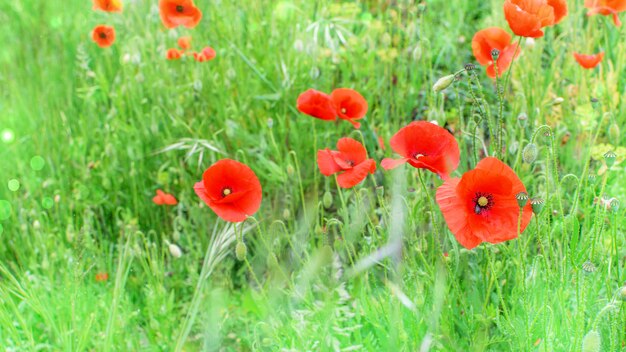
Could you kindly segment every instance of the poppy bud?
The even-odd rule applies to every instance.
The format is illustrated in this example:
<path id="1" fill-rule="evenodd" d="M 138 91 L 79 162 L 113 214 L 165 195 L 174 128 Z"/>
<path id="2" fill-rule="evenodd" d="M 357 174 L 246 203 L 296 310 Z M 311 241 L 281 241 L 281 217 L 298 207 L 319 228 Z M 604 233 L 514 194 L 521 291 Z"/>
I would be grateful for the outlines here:
<path id="1" fill-rule="evenodd" d="M 543 209 L 545 204 L 544 200 L 541 198 L 534 198 L 530 200 L 530 201 L 534 215 L 539 215 Z"/>
<path id="2" fill-rule="evenodd" d="M 289 219 L 291 214 L 290 215 L 290 210 L 287 208 L 286 207 L 283 211 L 283 215 L 282 213 L 284 219 L 287 220 Z"/>
<path id="3" fill-rule="evenodd" d="M 268 128 L 271 129 L 273 128 L 274 122 L 272 118 L 268 118 L 267 123 Z"/>
<path id="4" fill-rule="evenodd" d="M 521 192 L 516 195 L 516 197 L 517 201 L 520 208 L 523 208 L 527 203 L 529 199 L 528 194 L 524 192 Z"/>
<path id="5" fill-rule="evenodd" d="M 415 61 L 419 61 L 421 59 L 422 55 L 422 50 L 420 46 L 418 45 L 413 49 L 412 54 L 412 56 Z"/>
<path id="6" fill-rule="evenodd" d="M 620 129 L 618 124 L 614 122 L 611 125 L 609 128 L 609 136 L 612 141 L 615 142 L 619 141 L 620 135 Z"/>
<path id="7" fill-rule="evenodd" d="M 582 352 L 601 352 L 601 337 L 599 333 L 594 330 L 590 330 L 584 337 L 582 343 Z"/>
<path id="8" fill-rule="evenodd" d="M 433 91 L 435 92 L 439 92 L 445 89 L 450 86 L 453 82 L 455 78 L 455 75 L 451 74 L 443 77 L 438 80 L 433 86 Z"/>
<path id="9" fill-rule="evenodd" d="M 608 168 L 610 169 L 613 165 L 617 156 L 614 151 L 608 151 L 603 155 L 605 160 L 605 162 Z"/>
<path id="10" fill-rule="evenodd" d="M 170 243 L 168 246 L 169 251 L 171 255 L 175 258 L 180 258 L 182 255 L 182 251 L 178 245 Z"/>
<path id="11" fill-rule="evenodd" d="M 199 80 L 195 80 L 193 84 L 193 89 L 198 92 L 200 92 L 202 90 L 203 86 L 201 81 Z"/>
<path id="12" fill-rule="evenodd" d="M 626 286 L 623 286 L 619 291 L 619 296 L 622 301 L 626 301 Z"/>
<path id="13" fill-rule="evenodd" d="M 326 191 L 323 196 L 323 207 L 327 209 L 331 207 L 333 203 L 333 199 L 332 194 L 328 191 Z"/>
<path id="14" fill-rule="evenodd" d="M 491 52 L 491 56 L 494 61 L 497 61 L 500 55 L 500 50 L 496 49 L 492 49 Z"/>
<path id="15" fill-rule="evenodd" d="M 464 66 L 465 71 L 471 71 L 475 70 L 475 64 L 471 63 L 466 63 Z"/>
<path id="16" fill-rule="evenodd" d="M 523 150 L 522 154 L 522 158 L 524 162 L 529 163 L 533 163 L 536 159 L 538 155 L 538 150 L 537 146 L 533 143 L 528 143 Z"/>
<path id="17" fill-rule="evenodd" d="M 246 257 L 247 253 L 247 249 L 246 245 L 242 241 L 238 241 L 236 245 L 235 251 L 236 257 L 239 261 L 243 261 Z"/>
<path id="18" fill-rule="evenodd" d="M 610 202 L 610 206 L 611 210 L 616 213 L 619 209 L 620 203 L 618 199 L 614 198 L 612 198 Z"/>
<path id="19" fill-rule="evenodd" d="M 562 97 L 558 97 L 554 99 L 552 103 L 554 105 L 559 105 L 563 103 L 564 101 L 564 99 Z"/>
<path id="20" fill-rule="evenodd" d="M 311 79 L 315 79 L 319 78 L 320 74 L 320 69 L 314 66 L 315 67 L 312 67 L 309 74 L 310 74 Z"/>
<path id="21" fill-rule="evenodd" d="M 288 165 L 287 166 L 286 171 L 289 176 L 293 176 L 295 172 L 294 167 L 290 164 Z"/>
<path id="22" fill-rule="evenodd" d="M 598 99 L 594 97 L 593 96 L 590 100 L 591 104 L 594 109 L 597 109 L 598 108 L 600 104 Z"/>

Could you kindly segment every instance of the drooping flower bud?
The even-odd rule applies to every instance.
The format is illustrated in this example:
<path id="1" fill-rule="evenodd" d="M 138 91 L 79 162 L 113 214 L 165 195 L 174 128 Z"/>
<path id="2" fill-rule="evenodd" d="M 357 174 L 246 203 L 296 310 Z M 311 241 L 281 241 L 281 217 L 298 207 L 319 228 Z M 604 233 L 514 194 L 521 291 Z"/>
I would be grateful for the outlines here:
<path id="1" fill-rule="evenodd" d="M 433 91 L 435 92 L 439 92 L 445 89 L 451 85 L 454 81 L 455 77 L 456 76 L 452 74 L 443 77 L 438 80 L 433 86 Z"/>
<path id="2" fill-rule="evenodd" d="M 529 164 L 534 162 L 537 158 L 538 154 L 538 150 L 537 146 L 533 143 L 528 143 L 523 150 L 522 154 L 522 158 L 524 162 L 529 163 Z"/>
<path id="3" fill-rule="evenodd" d="M 323 207 L 327 209 L 331 207 L 333 203 L 333 199 L 332 194 L 328 191 L 324 193 L 322 203 L 323 201 Z"/>
<path id="4" fill-rule="evenodd" d="M 235 250 L 236 257 L 239 261 L 243 261 L 246 257 L 247 253 L 247 247 L 244 242 L 240 241 L 237 241 L 236 247 Z"/>
<path id="5" fill-rule="evenodd" d="M 584 336 L 582 344 L 582 352 L 600 352 L 601 350 L 601 338 L 600 334 L 596 331 L 595 330 L 591 330 Z"/>
<path id="6" fill-rule="evenodd" d="M 178 245 L 170 243 L 168 246 L 169 251 L 171 255 L 175 258 L 180 258 L 182 255 L 182 251 Z"/>

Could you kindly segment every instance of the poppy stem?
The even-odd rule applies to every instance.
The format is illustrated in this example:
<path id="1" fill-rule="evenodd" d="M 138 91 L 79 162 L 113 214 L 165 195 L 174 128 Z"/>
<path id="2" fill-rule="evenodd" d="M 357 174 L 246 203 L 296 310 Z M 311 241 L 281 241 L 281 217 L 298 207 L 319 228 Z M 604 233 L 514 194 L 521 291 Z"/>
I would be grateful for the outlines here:
<path id="1" fill-rule="evenodd" d="M 423 179 L 422 171 L 418 169 L 418 178 L 422 188 L 423 192 L 425 193 L 428 200 L 429 204 L 430 211 L 429 211 L 433 228 L 435 232 L 435 236 L 431 237 L 432 241 L 431 248 L 435 248 L 435 253 L 440 253 L 440 248 L 439 250 L 440 245 L 439 241 L 442 240 L 435 218 L 434 214 L 436 207 L 433 200 L 431 195 L 427 188 L 427 187 Z M 438 257 L 436 255 L 432 257 Z"/>

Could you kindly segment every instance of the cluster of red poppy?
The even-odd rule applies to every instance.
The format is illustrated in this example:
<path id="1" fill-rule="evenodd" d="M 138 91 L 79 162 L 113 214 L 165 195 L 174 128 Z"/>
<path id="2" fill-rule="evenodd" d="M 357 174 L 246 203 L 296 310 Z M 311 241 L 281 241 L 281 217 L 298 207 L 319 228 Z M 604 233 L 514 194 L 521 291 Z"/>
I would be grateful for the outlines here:
<path id="1" fill-rule="evenodd" d="M 181 26 L 188 28 L 195 28 L 202 18 L 202 11 L 194 4 L 193 0 L 159 0 L 159 13 L 163 24 L 166 28 L 171 29 Z M 115 41 L 116 36 L 115 30 L 112 26 L 104 25 L 97 25 L 92 32 L 92 40 L 99 46 L 103 48 L 110 47 Z M 191 47 L 191 37 L 186 36 L 178 39 L 178 45 L 180 49 L 172 48 L 168 49 L 166 53 L 167 60 L 179 60 Z M 100 10 L 106 12 L 122 12 L 123 6 L 121 0 L 93 0 L 93 6 L 94 10 Z M 201 62 L 209 61 L 215 58 L 217 52 L 211 47 L 207 46 L 198 52 L 190 52 L 189 55 L 193 56 L 196 61 Z"/>
<path id="2" fill-rule="evenodd" d="M 512 32 L 519 37 L 538 38 L 544 36 L 544 28 L 558 24 L 568 13 L 568 8 L 565 0 L 506 0 L 503 7 L 505 18 Z M 503 29 L 498 27 L 490 27 L 477 32 L 472 39 L 472 48 L 475 58 L 482 66 L 486 66 L 487 75 L 492 78 L 500 77 L 510 66 L 512 62 L 520 53 L 519 44 L 512 43 L 512 36 Z M 612 15 L 614 22 L 617 26 L 621 25 L 617 14 L 626 10 L 626 0 L 585 0 L 584 6 L 589 9 L 587 16 L 598 14 L 606 16 Z M 573 54 L 576 61 L 584 68 L 588 69 L 595 68 L 603 59 L 603 52 L 591 55 L 586 55 L 575 52 Z"/>

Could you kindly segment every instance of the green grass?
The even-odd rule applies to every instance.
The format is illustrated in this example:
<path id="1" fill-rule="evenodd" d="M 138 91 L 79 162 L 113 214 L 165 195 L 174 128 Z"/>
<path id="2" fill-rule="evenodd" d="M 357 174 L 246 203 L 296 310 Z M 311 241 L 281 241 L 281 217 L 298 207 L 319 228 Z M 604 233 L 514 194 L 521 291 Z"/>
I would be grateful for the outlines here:
<path id="1" fill-rule="evenodd" d="M 626 114 L 626 29 L 615 27 L 608 17 L 586 17 L 581 1 L 569 1 L 570 15 L 531 46 L 522 40 L 523 53 L 514 65 L 504 108 L 506 153 L 502 159 L 519 174 L 531 196 L 545 198 L 546 206 L 517 240 L 465 250 L 456 242 L 431 198 L 442 181 L 432 175 L 409 167 L 375 174 L 353 190 L 338 190 L 334 179 L 321 177 L 315 163 L 316 150 L 333 146 L 342 135 L 361 139 L 377 161 L 393 152 L 378 149 L 376 137 L 387 139 L 413 119 L 434 120 L 454 131 L 462 152 L 457 176 L 474 167 L 475 92 L 495 115 L 499 104 L 494 86 L 478 66 L 475 81 L 467 74 L 442 93 L 432 92 L 433 82 L 472 63 L 471 38 L 477 30 L 494 25 L 507 29 L 500 1 L 428 1 L 426 6 L 410 1 L 346 1 L 196 0 L 205 15 L 197 29 L 166 31 L 158 18 L 157 1 L 126 0 L 124 13 L 112 16 L 92 11 L 90 0 L 0 2 L 0 204 L 0 345 L 7 351 L 173 351 L 178 343 L 184 350 L 267 351 L 581 351 L 583 337 L 591 330 L 599 331 L 602 351 L 626 351 L 626 310 L 618 292 L 626 283 L 626 219 L 623 205 L 626 189 L 624 174 Z M 234 232 L 194 195 L 193 186 L 211 163 L 226 156 L 247 163 L 263 183 L 263 204 L 245 237 L 247 260 L 237 261 L 232 243 L 199 282 L 205 254 L 211 241 Z M 330 123 L 303 116 L 294 109 L 297 95 L 310 87 L 326 91 L 339 87 L 354 87 L 366 97 L 371 108 L 359 131 L 347 123 Z M 208 44 L 217 50 L 217 58 L 211 62 L 165 61 L 165 53 L 181 35 L 192 35 L 197 50 Z M 89 32 L 98 23 L 114 24 L 118 37 L 114 46 L 103 51 L 91 42 Z M 603 50 L 607 53 L 600 69 L 582 70 L 572 58 L 572 51 L 593 52 Z M 180 205 L 170 208 L 156 207 L 150 199 L 158 187 L 176 195 Z M 477 130 L 478 145 L 496 151 L 485 123 Z M 533 138 L 539 152 L 536 162 L 524 163 L 522 150 Z M 618 155 L 616 164 L 607 172 L 602 155 L 612 148 Z M 390 255 L 375 263 L 366 259 L 381 248 L 391 248 Z M 167 249 L 170 242 L 182 247 L 183 256 L 175 259 Z M 598 204 L 603 197 L 616 198 L 610 211 Z M 109 272 L 108 282 L 95 282 L 97 272 Z M 9 180 L 18 180 L 20 189 L 10 190 Z M 190 334 L 182 334 L 187 321 Z"/>

